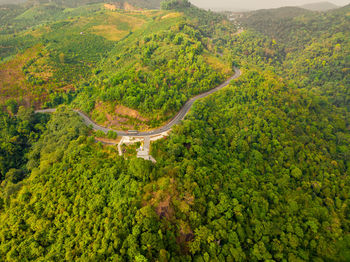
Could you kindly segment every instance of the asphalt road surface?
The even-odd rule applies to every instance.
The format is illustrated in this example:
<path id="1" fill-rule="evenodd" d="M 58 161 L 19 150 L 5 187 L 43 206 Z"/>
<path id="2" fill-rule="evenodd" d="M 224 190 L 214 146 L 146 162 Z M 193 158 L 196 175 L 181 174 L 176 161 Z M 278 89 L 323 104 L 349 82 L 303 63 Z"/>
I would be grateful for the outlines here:
<path id="1" fill-rule="evenodd" d="M 238 68 L 234 68 L 235 74 L 223 83 L 215 88 L 212 89 L 204 93 L 198 95 L 192 98 L 188 101 L 186 103 L 181 109 L 175 117 L 168 123 L 161 127 L 157 129 L 146 132 L 129 133 L 128 131 L 124 131 L 116 130 L 100 126 L 95 123 L 85 114 L 78 110 L 73 110 L 77 113 L 82 117 L 87 126 L 91 126 L 95 131 L 99 130 L 105 133 L 109 131 L 117 132 L 118 136 L 130 136 L 135 137 L 139 136 L 141 137 L 148 136 L 157 135 L 170 130 L 173 126 L 177 124 L 184 119 L 186 115 L 190 110 L 195 101 L 202 98 L 206 97 L 215 92 L 229 85 L 229 84 L 233 79 L 237 79 L 241 76 L 241 72 Z M 35 113 L 51 113 L 56 111 L 56 109 L 45 109 L 41 110 L 36 110 Z"/>

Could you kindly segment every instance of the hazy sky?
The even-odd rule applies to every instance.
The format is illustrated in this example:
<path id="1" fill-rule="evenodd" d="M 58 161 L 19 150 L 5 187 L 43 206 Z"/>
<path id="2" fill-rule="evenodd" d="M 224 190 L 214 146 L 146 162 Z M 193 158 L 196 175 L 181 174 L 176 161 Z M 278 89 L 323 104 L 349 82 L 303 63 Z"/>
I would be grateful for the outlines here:
<path id="1" fill-rule="evenodd" d="M 274 8 L 284 6 L 296 6 L 305 4 L 318 2 L 327 1 L 328 0 L 190 0 L 193 4 L 199 7 L 205 8 L 218 9 L 257 9 Z M 349 4 L 350 0 L 330 0 L 329 2 L 333 3 L 337 5 L 342 6 Z"/>

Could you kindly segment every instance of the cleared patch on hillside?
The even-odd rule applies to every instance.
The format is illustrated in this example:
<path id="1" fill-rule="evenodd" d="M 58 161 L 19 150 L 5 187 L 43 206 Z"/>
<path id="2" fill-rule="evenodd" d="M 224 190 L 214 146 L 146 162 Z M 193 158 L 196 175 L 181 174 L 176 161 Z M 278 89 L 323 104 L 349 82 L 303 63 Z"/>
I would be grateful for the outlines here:
<path id="1" fill-rule="evenodd" d="M 30 60 L 36 57 L 40 51 L 42 47 L 38 45 L 37 47 L 30 48 L 23 53 L 18 55 L 13 59 L 3 64 L 0 64 L 0 103 L 4 103 L 7 99 L 14 98 L 19 102 L 24 104 L 28 106 L 31 105 L 31 101 L 33 97 L 31 96 L 31 92 L 29 92 L 30 87 L 26 81 L 25 75 L 22 70 L 23 66 Z M 40 101 L 40 98 L 37 99 Z"/>
<path id="2" fill-rule="evenodd" d="M 124 2 L 123 5 L 123 9 L 129 11 L 136 11 L 141 10 L 143 9 L 137 8 L 134 6 L 126 2 Z"/>
<path id="3" fill-rule="evenodd" d="M 142 203 L 143 208 L 150 207 L 153 209 L 161 221 L 168 225 L 171 224 L 176 226 L 177 230 L 176 241 L 183 251 L 188 252 L 188 243 L 192 241 L 194 237 L 194 234 L 189 223 L 183 220 L 182 218 L 187 216 L 188 218 L 194 204 L 194 196 L 189 192 L 180 195 L 178 189 L 177 181 L 172 177 L 177 175 L 175 170 L 168 170 L 168 175 L 170 176 L 160 178 L 156 181 L 149 184 L 144 187 L 144 193 Z"/>
<path id="4" fill-rule="evenodd" d="M 39 53 L 37 54 L 35 58 L 32 59 L 33 62 L 27 67 L 29 74 L 39 80 L 46 82 L 50 81 L 54 73 L 54 72 L 53 68 L 49 65 L 50 63 L 50 59 L 49 57 L 50 55 L 48 51 L 44 49 L 41 49 Z"/>
<path id="5" fill-rule="evenodd" d="M 137 111 L 129 108 L 122 105 L 117 105 L 115 108 L 115 113 L 119 115 L 129 116 L 130 117 L 135 118 L 142 121 L 147 121 L 148 119 L 141 116 L 141 114 Z"/>
<path id="6" fill-rule="evenodd" d="M 102 17 L 97 18 L 97 21 L 94 21 L 99 24 L 94 26 L 90 29 L 92 33 L 101 36 L 112 41 L 117 41 L 129 34 L 129 32 L 137 29 L 141 27 L 146 21 L 143 19 L 131 14 L 127 13 L 128 14 L 123 14 L 116 12 L 107 12 L 107 14 Z"/>
<path id="7" fill-rule="evenodd" d="M 112 4 L 104 4 L 104 7 L 108 10 L 112 10 L 113 11 L 118 9 L 116 5 Z"/>
<path id="8" fill-rule="evenodd" d="M 114 11 L 120 9 L 122 9 L 128 11 L 138 11 L 143 9 L 137 8 L 136 7 L 126 2 L 122 3 L 106 4 L 104 4 L 104 7 L 108 10 Z"/>
<path id="9" fill-rule="evenodd" d="M 128 26 L 128 28 L 130 28 L 134 30 L 140 28 L 146 21 L 143 19 L 135 16 L 130 13 L 123 14 L 115 12 L 110 12 L 112 13 L 109 13 L 110 18 L 108 20 L 114 24 L 118 25 L 123 26 L 123 24 L 127 24 Z"/>
<path id="10" fill-rule="evenodd" d="M 173 220 L 175 213 L 174 207 L 172 203 L 173 198 L 177 197 L 178 193 L 176 189 L 175 180 L 172 178 L 166 177 L 162 177 L 157 181 L 145 187 L 145 194 L 143 198 L 143 206 L 151 205 L 155 211 L 160 218 L 164 218 L 168 220 Z"/>
<path id="11" fill-rule="evenodd" d="M 19 54 L 9 61 L 0 65 L 0 104 L 2 104 L 8 99 L 14 98 L 20 105 L 33 106 L 36 108 L 40 108 L 42 104 L 50 100 L 48 96 L 49 91 L 59 91 L 59 92 L 72 90 L 76 89 L 73 84 L 59 84 L 53 81 L 53 76 L 57 68 L 53 68 L 50 64 L 50 53 L 41 45 L 37 45 Z"/>
<path id="12" fill-rule="evenodd" d="M 122 105 L 116 105 L 112 103 L 97 102 L 95 108 L 91 114 L 90 114 L 92 119 L 99 124 L 103 126 L 119 130 L 128 130 L 132 129 L 143 130 L 149 130 L 149 127 L 147 123 L 149 119 L 143 116 L 136 110 L 126 107 Z"/>
<path id="13" fill-rule="evenodd" d="M 116 139 L 111 139 L 105 138 L 95 137 L 95 140 L 99 142 L 102 142 L 104 144 L 111 145 L 115 145 L 119 144 L 120 140 L 121 142 L 121 138 L 120 136 Z"/>

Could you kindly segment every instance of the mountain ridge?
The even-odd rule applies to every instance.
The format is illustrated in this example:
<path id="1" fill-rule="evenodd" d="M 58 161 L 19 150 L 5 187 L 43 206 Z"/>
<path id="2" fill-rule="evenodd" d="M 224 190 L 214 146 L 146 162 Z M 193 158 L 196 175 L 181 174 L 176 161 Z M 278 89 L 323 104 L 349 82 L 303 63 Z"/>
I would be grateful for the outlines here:
<path id="1" fill-rule="evenodd" d="M 299 7 L 313 11 L 326 11 L 334 9 L 340 8 L 340 6 L 338 6 L 330 2 L 325 1 L 321 2 L 313 3 L 302 5 Z"/>

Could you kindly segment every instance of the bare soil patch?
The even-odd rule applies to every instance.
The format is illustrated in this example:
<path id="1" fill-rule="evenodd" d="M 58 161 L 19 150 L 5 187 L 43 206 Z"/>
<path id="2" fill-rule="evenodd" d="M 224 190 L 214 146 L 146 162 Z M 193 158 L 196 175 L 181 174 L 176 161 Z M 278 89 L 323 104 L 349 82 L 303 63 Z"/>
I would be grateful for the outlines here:
<path id="1" fill-rule="evenodd" d="M 112 17 L 112 21 L 111 19 L 110 22 L 118 23 L 119 22 L 127 23 L 133 30 L 139 28 L 146 22 L 144 19 L 136 17 L 131 14 L 127 13 L 123 14 L 116 12 L 111 12 L 110 15 Z M 113 17 L 115 19 L 113 22 Z"/>
<path id="2" fill-rule="evenodd" d="M 104 7 L 109 10 L 112 10 L 113 11 L 118 9 L 116 5 L 112 4 L 104 4 Z"/>
<path id="3" fill-rule="evenodd" d="M 142 116 L 141 115 L 138 111 L 127 107 L 122 105 L 117 105 L 115 108 L 115 113 L 118 115 L 127 116 L 138 119 L 138 120 L 143 121 L 148 121 L 148 119 Z"/>
<path id="4" fill-rule="evenodd" d="M 120 9 L 122 9 L 128 11 L 140 11 L 143 9 L 137 8 L 126 2 L 123 3 L 106 4 L 103 6 L 108 10 L 114 11 Z"/>
<path id="5" fill-rule="evenodd" d="M 95 140 L 101 142 L 105 144 L 117 145 L 120 142 L 121 138 L 121 137 L 116 138 L 118 139 L 113 139 L 103 138 L 95 137 Z"/>
<path id="6" fill-rule="evenodd" d="M 99 102 L 95 104 L 95 108 L 91 115 L 92 119 L 93 119 L 98 123 L 106 127 L 107 127 L 119 130 L 128 130 L 133 129 L 146 130 L 150 129 L 146 122 L 150 120 L 143 116 L 136 110 L 127 107 L 122 105 L 115 105 L 107 103 Z"/>

